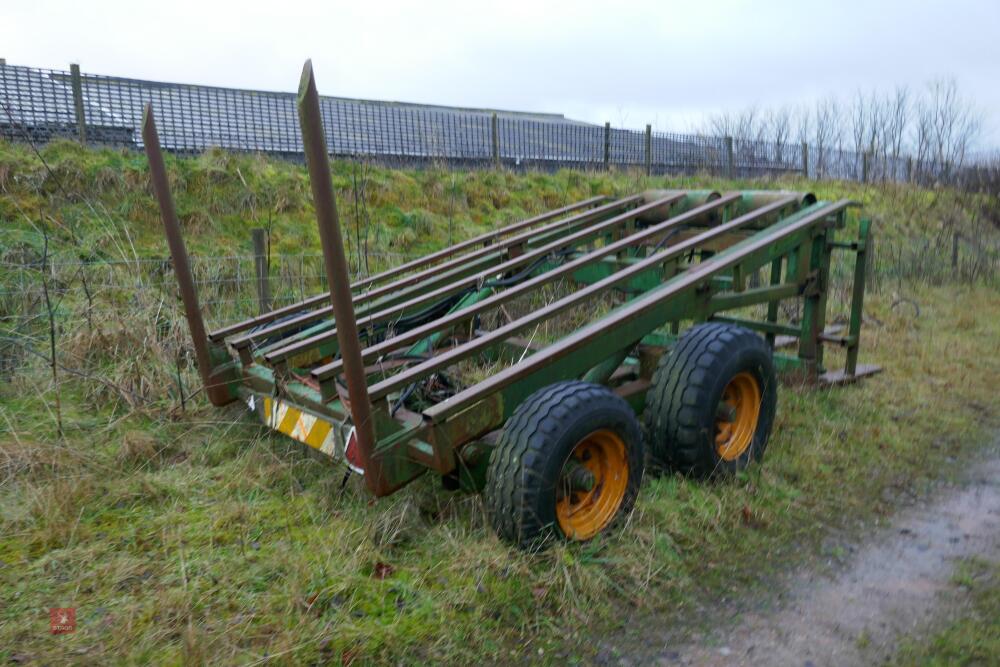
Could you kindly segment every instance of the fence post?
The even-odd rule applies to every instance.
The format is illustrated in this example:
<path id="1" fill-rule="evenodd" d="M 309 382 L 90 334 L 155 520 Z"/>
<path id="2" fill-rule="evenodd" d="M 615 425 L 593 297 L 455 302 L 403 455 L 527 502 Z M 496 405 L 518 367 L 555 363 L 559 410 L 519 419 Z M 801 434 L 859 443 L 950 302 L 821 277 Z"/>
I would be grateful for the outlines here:
<path id="1" fill-rule="evenodd" d="M 862 153 L 862 166 L 861 183 L 868 183 L 869 169 L 869 154 L 867 151 Z"/>
<path id="2" fill-rule="evenodd" d="M 647 123 L 645 131 L 645 169 L 647 177 L 651 175 L 652 153 L 652 148 L 651 125 Z"/>
<path id="3" fill-rule="evenodd" d="M 802 142 L 802 152 L 803 174 L 804 178 L 807 179 L 809 178 L 809 159 L 808 142 Z"/>
<path id="4" fill-rule="evenodd" d="M 908 156 L 906 166 L 906 182 L 911 184 L 913 177 L 913 158 Z"/>
<path id="5" fill-rule="evenodd" d="M 500 169 L 499 137 L 499 130 L 498 115 L 494 112 L 491 118 L 491 130 L 492 152 L 492 158 L 496 169 Z"/>
<path id="6" fill-rule="evenodd" d="M 726 156 L 726 174 L 728 179 L 733 179 L 735 174 L 734 155 L 733 138 L 729 136 L 724 137 Z"/>
<path id="7" fill-rule="evenodd" d="M 79 139 L 82 144 L 86 144 L 87 140 L 86 135 L 86 125 L 85 110 L 82 91 L 82 79 L 79 64 L 70 64 L 71 76 L 71 84 L 75 110 L 76 119 L 78 127 Z"/>
<path id="8" fill-rule="evenodd" d="M 959 255 L 959 246 L 960 236 L 959 232 L 955 231 L 953 233 L 952 249 L 951 260 L 951 265 L 952 269 L 957 269 L 958 265 Z"/>
<path id="9" fill-rule="evenodd" d="M 271 297 L 269 279 L 266 231 L 261 228 L 253 228 L 252 233 L 257 289 L 260 314 L 271 311 Z"/>
<path id="10" fill-rule="evenodd" d="M 611 129 L 610 122 L 606 122 L 604 129 L 604 152 L 603 156 L 604 168 L 607 171 L 610 167 L 610 139 Z"/>

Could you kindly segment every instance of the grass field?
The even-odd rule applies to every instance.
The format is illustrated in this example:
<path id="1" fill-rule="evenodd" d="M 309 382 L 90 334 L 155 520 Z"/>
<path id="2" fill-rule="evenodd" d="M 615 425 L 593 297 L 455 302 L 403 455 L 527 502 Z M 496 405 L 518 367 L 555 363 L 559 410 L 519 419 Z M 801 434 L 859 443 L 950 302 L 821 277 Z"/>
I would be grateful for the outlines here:
<path id="1" fill-rule="evenodd" d="M 1000 372 L 1000 310 L 993 256 L 962 259 L 961 280 L 950 279 L 950 233 L 956 228 L 996 246 L 996 201 L 947 191 L 804 182 L 732 183 L 706 177 L 648 178 L 633 174 L 546 174 L 410 172 L 365 168 L 355 189 L 355 166 L 338 162 L 335 177 L 346 229 L 369 228 L 372 251 L 422 252 L 520 217 L 590 196 L 678 186 L 815 188 L 820 196 L 861 199 L 875 220 L 880 264 L 867 305 L 861 360 L 884 365 L 886 372 L 858 386 L 829 390 L 787 385 L 780 392 L 777 422 L 765 463 L 729 483 L 704 483 L 673 476 L 646 480 L 635 512 L 622 533 L 532 556 L 512 550 L 493 537 L 478 497 L 446 492 L 430 475 L 390 498 L 372 502 L 342 469 L 312 458 L 295 443 L 265 431 L 240 409 L 214 410 L 195 398 L 181 414 L 168 390 L 153 390 L 132 404 L 93 379 L 62 376 L 57 392 L 44 364 L 30 365 L 0 385 L 0 658 L 17 662 L 295 663 L 448 662 L 587 659 L 599 649 L 595 639 L 635 612 L 680 617 L 700 600 L 749 590 L 823 547 L 823 535 L 892 513 L 895 497 L 974 462 L 978 444 L 997 423 L 994 379 Z M 51 172 L 25 148 L 0 145 L 1 255 L 6 263 L 39 252 L 38 226 L 46 226 L 55 255 L 66 258 L 120 257 L 123 248 L 142 257 L 165 253 L 141 157 L 55 145 L 43 153 Z M 260 158 L 212 154 L 170 162 L 190 251 L 207 256 L 249 248 L 249 227 L 270 226 L 274 249 L 299 253 L 317 247 L 303 168 Z M 65 355 L 110 377 L 168 384 L 170 359 L 159 356 L 155 327 L 139 328 L 139 339 L 119 337 L 120 323 L 98 322 L 99 335 L 71 337 Z M 76 607 L 78 628 L 74 634 L 49 634 L 49 607 Z"/>

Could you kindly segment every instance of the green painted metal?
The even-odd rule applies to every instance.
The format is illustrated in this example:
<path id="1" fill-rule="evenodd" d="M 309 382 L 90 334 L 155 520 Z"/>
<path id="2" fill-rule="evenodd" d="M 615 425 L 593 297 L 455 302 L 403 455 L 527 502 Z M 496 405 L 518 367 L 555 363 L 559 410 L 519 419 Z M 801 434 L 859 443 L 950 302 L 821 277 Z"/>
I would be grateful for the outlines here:
<path id="1" fill-rule="evenodd" d="M 375 345 L 374 326 L 391 328 L 380 336 L 392 336 L 391 323 L 475 285 L 448 309 L 449 320 L 412 331 L 401 349 L 403 356 L 425 358 L 428 370 L 397 376 L 375 364 L 367 369 L 376 441 L 374 452 L 386 492 L 400 487 L 429 469 L 447 476 L 460 488 L 481 489 L 495 433 L 529 394 L 560 379 L 579 378 L 598 383 L 623 382 L 622 395 L 638 412 L 643 408 L 649 368 L 676 340 L 683 323 L 711 320 L 730 322 L 762 333 L 772 346 L 777 334 L 799 337 L 796 354 L 774 354 L 776 368 L 815 378 L 823 369 L 823 345 L 834 343 L 846 346 L 848 375 L 857 369 L 870 221 L 860 220 L 857 242 L 838 242 L 834 233 L 846 225 L 849 202 L 817 202 L 808 194 L 746 191 L 687 224 L 687 236 L 659 248 L 659 235 L 641 243 L 620 243 L 649 227 L 692 210 L 721 195 L 708 190 L 677 193 L 654 191 L 645 195 L 645 202 L 669 201 L 609 225 L 603 217 L 559 228 L 548 226 L 494 253 L 481 253 L 469 263 L 458 263 L 419 282 L 401 284 L 372 298 L 355 300 L 363 348 Z M 335 374 L 316 376 L 321 361 L 339 352 L 332 318 L 315 314 L 302 320 L 308 327 L 297 333 L 280 323 L 269 328 L 280 339 L 235 362 L 224 353 L 213 356 L 213 366 L 227 364 L 240 375 L 236 388 L 244 399 L 275 397 L 332 423 L 349 424 L 348 399 Z M 578 286 L 578 294 L 616 293 L 622 305 L 550 343 L 533 345 L 510 337 L 529 333 L 576 302 L 565 296 L 496 333 L 471 331 L 472 317 L 503 305 L 510 275 L 543 287 L 551 274 Z M 416 413 L 399 407 L 406 386 L 470 356 L 505 366 L 482 381 Z M 832 251 L 856 253 L 848 330 L 842 339 L 824 335 Z M 802 321 L 796 325 L 779 321 L 781 301 L 802 299 Z M 760 320 L 747 317 L 747 307 L 764 304 L 768 313 Z M 763 267 L 770 269 L 767 284 L 749 280 Z M 456 330 L 473 338 L 452 348 Z M 615 242 L 603 256 L 593 252 Z M 702 246 L 710 240 L 720 242 L 709 250 Z M 362 350 L 366 364 L 375 357 Z"/>
<path id="2" fill-rule="evenodd" d="M 605 384 L 611 376 L 622 364 L 628 356 L 632 348 L 631 345 L 620 349 L 615 353 L 593 367 L 585 373 L 582 379 L 587 382 L 598 384 Z"/>
<path id="3" fill-rule="evenodd" d="M 447 331 L 439 331 L 423 339 L 407 350 L 407 354 L 415 356 L 425 356 L 431 354 Z M 494 288 L 484 288 L 475 292 L 471 292 L 460 300 L 456 305 L 447 312 L 451 313 L 460 311 L 490 296 L 494 293 Z"/>
<path id="4" fill-rule="evenodd" d="M 597 360 L 609 357 L 630 341 L 638 340 L 657 329 L 665 322 L 688 317 L 693 313 L 705 313 L 714 291 L 711 282 L 706 279 L 712 272 L 702 269 L 704 276 L 681 274 L 664 285 L 633 300 L 630 319 L 616 322 L 614 336 L 599 335 L 604 328 L 603 321 L 615 317 L 613 313 L 563 339 L 559 348 L 550 347 L 528 358 L 544 368 L 544 372 L 525 373 L 512 381 L 513 373 L 501 373 L 481 383 L 502 396 L 503 419 L 509 416 L 517 405 L 535 391 L 557 380 L 581 376 Z M 824 206 L 817 204 L 777 224 L 770 231 L 782 234 L 761 248 L 750 244 L 752 239 L 737 245 L 714 258 L 710 268 L 716 271 L 731 267 L 737 262 L 728 258 L 735 257 L 746 266 L 761 266 L 802 243 L 804 236 L 811 238 L 813 226 L 796 227 L 796 223 L 807 217 L 807 213 L 824 211 Z M 465 405 L 460 394 L 447 402 L 425 410 L 424 415 L 434 423 L 462 419 L 455 411 Z M 501 425 L 502 419 L 492 426 Z"/>
<path id="5" fill-rule="evenodd" d="M 720 316 L 713 316 L 711 320 L 732 324 L 760 332 L 771 336 L 780 335 L 788 335 L 797 336 L 801 330 L 794 326 L 764 321 L 759 321 L 736 317 Z"/>
<path id="6" fill-rule="evenodd" d="M 867 218 L 861 218 L 859 225 L 859 231 L 858 240 L 854 249 L 856 253 L 851 300 L 850 314 L 847 337 L 850 341 L 846 356 L 845 372 L 849 375 L 854 375 L 856 371 L 860 342 L 861 329 L 863 318 L 863 305 L 867 267 L 867 261 L 870 242 L 870 233 L 871 221 Z"/>
<path id="7" fill-rule="evenodd" d="M 771 262 L 770 275 L 770 283 L 773 287 L 782 283 L 782 276 L 783 258 L 777 258 Z M 773 325 L 777 323 L 779 303 L 779 300 L 773 300 L 768 303 L 767 318 L 767 322 Z M 775 343 L 775 333 L 768 331 L 765 336 L 768 345 L 773 351 Z"/>

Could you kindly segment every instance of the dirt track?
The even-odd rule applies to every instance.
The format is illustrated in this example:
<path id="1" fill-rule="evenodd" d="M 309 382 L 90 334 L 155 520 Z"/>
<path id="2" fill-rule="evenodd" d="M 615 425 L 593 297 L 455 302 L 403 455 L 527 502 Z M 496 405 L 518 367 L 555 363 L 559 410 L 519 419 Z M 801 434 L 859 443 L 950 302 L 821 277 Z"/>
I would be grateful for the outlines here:
<path id="1" fill-rule="evenodd" d="M 963 483 L 941 489 L 931 497 L 901 511 L 873 537 L 852 547 L 853 555 L 830 575 L 806 570 L 790 578 L 773 599 L 706 609 L 700 627 L 713 629 L 703 635 L 654 633 L 623 641 L 608 641 L 597 660 L 606 664 L 717 665 L 857 665 L 880 664 L 893 656 L 900 638 L 922 635 L 962 604 L 961 596 L 951 582 L 957 559 L 974 556 L 1000 561 L 1000 453 L 994 448 Z"/>

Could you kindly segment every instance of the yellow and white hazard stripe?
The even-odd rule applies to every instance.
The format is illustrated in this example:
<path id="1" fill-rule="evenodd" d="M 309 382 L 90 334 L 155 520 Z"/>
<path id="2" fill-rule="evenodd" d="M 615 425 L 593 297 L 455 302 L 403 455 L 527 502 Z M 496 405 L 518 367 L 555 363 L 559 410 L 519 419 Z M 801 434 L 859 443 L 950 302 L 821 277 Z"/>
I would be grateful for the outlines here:
<path id="1" fill-rule="evenodd" d="M 344 440 L 337 425 L 305 412 L 282 401 L 265 396 L 256 407 L 251 400 L 247 402 L 252 408 L 259 407 L 263 421 L 268 426 L 332 457 L 343 458 L 345 449 Z"/>

